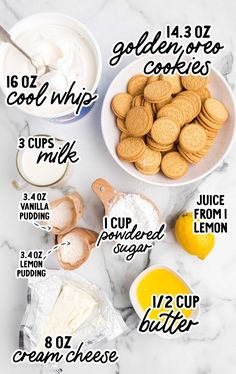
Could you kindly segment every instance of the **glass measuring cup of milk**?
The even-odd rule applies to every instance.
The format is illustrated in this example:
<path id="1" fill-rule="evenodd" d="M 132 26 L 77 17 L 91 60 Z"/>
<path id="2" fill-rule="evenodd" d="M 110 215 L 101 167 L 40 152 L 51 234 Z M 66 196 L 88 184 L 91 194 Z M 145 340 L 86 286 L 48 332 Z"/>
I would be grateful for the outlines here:
<path id="1" fill-rule="evenodd" d="M 27 146 L 23 149 L 18 149 L 16 156 L 16 166 L 21 179 L 17 180 L 13 180 L 12 185 L 17 189 L 21 189 L 27 184 L 37 187 L 52 187 L 60 185 L 64 183 L 69 174 L 69 162 L 64 163 L 52 162 L 41 160 L 38 164 L 37 161 L 38 157 L 41 151 L 46 152 L 52 151 L 52 149 L 47 146 L 43 148 L 30 148 Z M 59 147 L 63 146 L 64 142 L 63 140 L 55 138 L 53 152 L 59 151 Z M 49 138 L 51 136 L 45 135 L 35 135 L 35 137 Z"/>

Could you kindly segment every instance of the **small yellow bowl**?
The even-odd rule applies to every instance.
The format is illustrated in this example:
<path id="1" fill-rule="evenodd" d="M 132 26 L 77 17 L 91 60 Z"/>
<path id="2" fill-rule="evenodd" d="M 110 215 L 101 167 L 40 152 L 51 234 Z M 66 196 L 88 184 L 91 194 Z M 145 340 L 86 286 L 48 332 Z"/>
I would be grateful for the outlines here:
<path id="1" fill-rule="evenodd" d="M 194 294 L 194 292 L 187 282 L 176 272 L 170 268 L 165 265 L 160 264 L 158 265 L 154 265 L 146 269 L 141 273 L 138 276 L 133 282 L 130 288 L 129 296 L 134 309 L 140 319 L 142 319 L 144 314 L 144 311 L 140 304 L 138 300 L 137 293 L 138 287 L 141 281 L 145 276 L 146 275 L 151 272 L 158 269 L 163 269 L 168 271 L 172 273 L 179 280 L 183 283 L 184 287 L 188 289 L 189 293 L 190 294 Z M 156 332 L 157 335 L 168 339 L 171 338 L 176 338 L 183 334 L 184 333 L 178 332 L 174 335 L 163 333 L 161 330 L 160 332 Z M 191 316 L 190 316 L 193 321 L 197 321 L 199 318 L 200 311 L 200 307 L 198 305 L 196 308 L 192 310 Z"/>

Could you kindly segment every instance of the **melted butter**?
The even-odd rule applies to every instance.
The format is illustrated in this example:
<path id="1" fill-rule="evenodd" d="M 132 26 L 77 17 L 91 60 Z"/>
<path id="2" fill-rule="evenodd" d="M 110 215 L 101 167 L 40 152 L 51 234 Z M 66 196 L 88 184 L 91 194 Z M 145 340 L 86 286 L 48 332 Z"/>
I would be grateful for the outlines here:
<path id="1" fill-rule="evenodd" d="M 143 311 L 152 306 L 152 295 L 158 295 L 162 294 L 167 295 L 171 295 L 174 297 L 179 294 L 190 294 L 191 292 L 185 284 L 175 273 L 170 270 L 163 268 L 151 270 L 147 273 L 146 273 L 140 281 L 137 287 L 137 294 L 136 292 L 137 299 Z M 171 309 L 166 309 L 164 304 L 166 303 L 162 301 L 161 307 L 157 309 L 153 309 L 149 314 L 149 318 L 154 319 L 163 319 L 159 317 L 159 313 L 167 313 L 171 311 Z M 181 309 L 177 309 L 174 302 L 172 302 L 174 312 L 179 311 L 187 318 L 191 317 L 192 310 L 183 308 Z"/>

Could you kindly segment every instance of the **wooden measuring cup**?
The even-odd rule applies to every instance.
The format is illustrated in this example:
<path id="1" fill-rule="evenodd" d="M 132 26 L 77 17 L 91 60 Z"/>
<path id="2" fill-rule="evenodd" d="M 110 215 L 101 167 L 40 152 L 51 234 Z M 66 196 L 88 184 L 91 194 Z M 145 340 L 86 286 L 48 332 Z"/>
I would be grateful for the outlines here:
<path id="1" fill-rule="evenodd" d="M 106 216 L 109 212 L 110 206 L 112 202 L 119 199 L 119 195 L 120 196 L 125 194 L 118 192 L 114 189 L 112 185 L 111 185 L 105 180 L 101 178 L 99 178 L 93 182 L 92 187 L 93 190 L 97 195 L 103 204 L 105 211 Z"/>
<path id="2" fill-rule="evenodd" d="M 92 248 L 94 248 L 98 235 L 97 233 L 91 230 L 83 228 L 75 227 L 77 228 L 74 228 L 68 232 L 60 235 L 57 235 L 55 239 L 56 244 L 64 242 L 64 237 L 70 235 L 70 234 L 75 235 L 81 238 L 82 242 L 81 243 L 83 253 L 81 257 L 76 261 L 73 263 L 68 263 L 63 261 L 62 256 L 62 250 L 66 250 L 66 247 L 62 249 L 60 246 L 56 251 L 57 257 L 61 267 L 67 270 L 72 270 L 76 269 L 82 265 L 88 258 L 90 254 Z"/>
<path id="3" fill-rule="evenodd" d="M 97 195 L 103 204 L 105 211 L 105 215 L 109 214 L 110 207 L 113 202 L 117 201 L 121 197 L 126 195 L 126 193 L 116 191 L 107 181 L 101 178 L 99 178 L 93 182 L 92 187 L 93 190 Z M 132 195 L 137 195 L 149 202 L 153 206 L 157 213 L 160 222 L 160 212 L 158 208 L 150 199 L 146 197 L 141 194 L 136 193 L 132 193 Z"/>

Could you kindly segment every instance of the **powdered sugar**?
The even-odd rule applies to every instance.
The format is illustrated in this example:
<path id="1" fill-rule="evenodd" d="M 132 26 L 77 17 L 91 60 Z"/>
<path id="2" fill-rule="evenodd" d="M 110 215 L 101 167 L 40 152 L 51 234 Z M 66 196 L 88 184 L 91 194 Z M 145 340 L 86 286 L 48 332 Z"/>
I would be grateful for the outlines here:
<path id="1" fill-rule="evenodd" d="M 123 194 L 125 195 L 120 195 L 118 199 L 114 200 L 110 206 L 108 217 L 130 217 L 132 220 L 132 224 L 137 224 L 139 230 L 144 231 L 156 231 L 158 227 L 159 218 L 157 210 L 154 207 L 151 202 L 150 202 L 141 196 L 137 194 Z"/>

